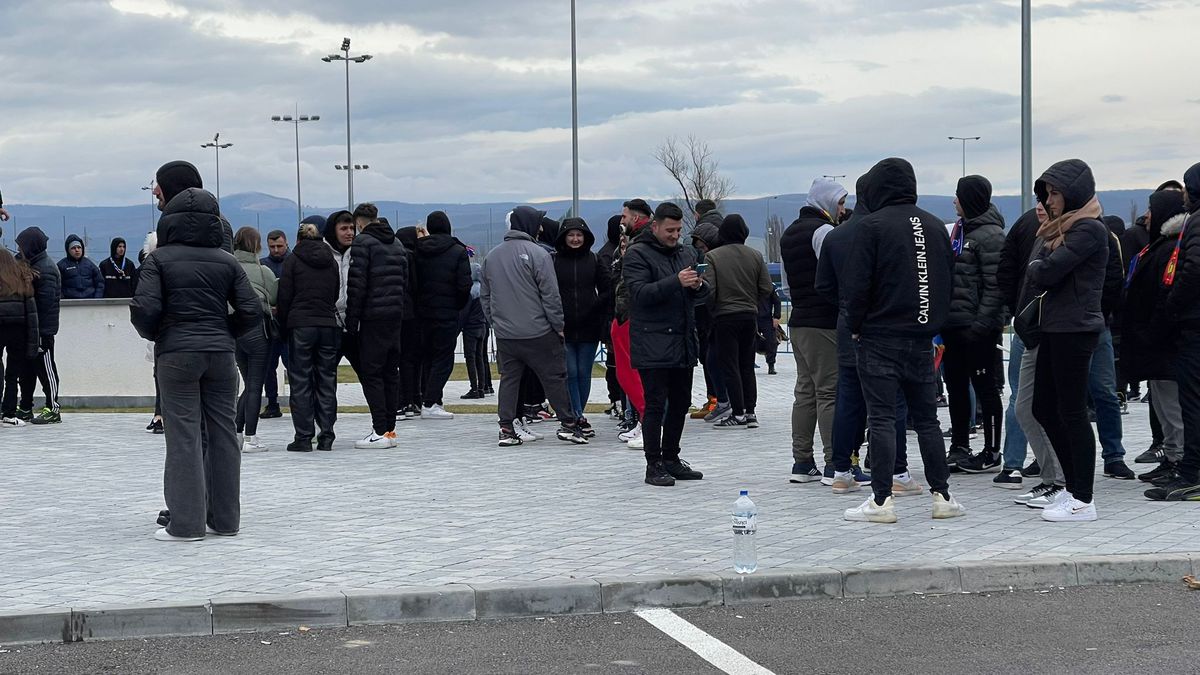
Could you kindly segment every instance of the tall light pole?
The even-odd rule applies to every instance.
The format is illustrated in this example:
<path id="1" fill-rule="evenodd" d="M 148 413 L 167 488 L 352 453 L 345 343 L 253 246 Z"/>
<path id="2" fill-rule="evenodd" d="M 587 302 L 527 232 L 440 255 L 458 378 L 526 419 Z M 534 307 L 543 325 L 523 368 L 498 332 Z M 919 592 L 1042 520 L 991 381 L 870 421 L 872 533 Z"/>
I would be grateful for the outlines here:
<path id="1" fill-rule="evenodd" d="M 199 147 L 206 148 L 213 148 L 215 152 L 216 162 L 216 196 L 219 207 L 220 197 L 220 184 L 219 161 L 219 153 L 221 149 L 232 147 L 233 143 L 219 143 L 219 132 L 214 135 L 213 141 L 208 143 L 203 144 Z"/>
<path id="2" fill-rule="evenodd" d="M 981 136 L 969 137 L 965 137 L 949 136 L 948 139 L 953 141 L 956 140 L 962 142 L 962 175 L 966 177 L 966 141 L 977 141 L 981 139 Z"/>
<path id="3" fill-rule="evenodd" d="M 298 104 L 296 116 L 271 116 L 272 122 L 286 122 L 294 124 L 295 134 L 296 177 L 297 189 L 297 198 L 298 222 L 303 221 L 301 194 L 301 174 L 300 151 L 298 131 L 300 123 L 321 120 L 319 115 L 310 116 L 298 114 Z"/>
<path id="4" fill-rule="evenodd" d="M 341 171 L 346 171 L 348 175 L 352 175 L 353 172 L 366 170 L 370 169 L 370 165 L 362 164 L 348 165 L 336 164 L 334 169 Z M 353 213 L 353 204 L 351 204 L 349 210 Z M 351 202 L 353 198 L 351 194 Z"/>
<path id="5" fill-rule="evenodd" d="M 1031 0 L 1022 0 L 1022 119 L 1021 193 L 1022 212 L 1026 211 L 1033 207 L 1032 186 L 1033 182 L 1032 153 L 1032 112 L 1031 103 L 1032 89 L 1031 85 L 1032 67 L 1031 42 Z"/>
<path id="6" fill-rule="evenodd" d="M 835 180 L 845 178 L 848 176 L 843 174 L 841 175 L 824 175 L 822 176 L 823 178 Z"/>
<path id="7" fill-rule="evenodd" d="M 153 194 L 154 186 L 153 181 L 150 185 L 140 187 L 141 190 L 150 192 L 150 203 L 151 207 L 150 214 L 150 231 L 155 231 L 155 213 L 157 205 L 157 197 Z"/>
<path id="8" fill-rule="evenodd" d="M 575 0 L 571 0 L 571 46 L 572 90 L 572 165 L 573 183 L 572 212 L 575 217 L 580 217 L 579 206 L 579 161 L 578 138 L 578 111 L 577 78 L 576 17 L 576 5 Z"/>
<path id="9" fill-rule="evenodd" d="M 772 246 L 771 223 L 771 206 L 773 201 L 778 198 L 778 195 L 766 197 L 766 220 L 764 246 L 764 253 L 768 262 L 770 261 Z"/>
<path id="10" fill-rule="evenodd" d="M 350 113 L 350 62 L 363 63 L 371 59 L 372 55 L 366 54 L 355 56 L 350 56 L 350 38 L 346 37 L 343 41 L 341 49 L 345 54 L 332 54 L 321 59 L 328 64 L 335 61 L 345 61 L 346 103 L 346 134 L 347 156 L 346 163 L 348 195 L 348 210 L 353 211 L 354 206 L 353 183 L 353 173 L 356 169 L 352 163 L 351 152 Z"/>

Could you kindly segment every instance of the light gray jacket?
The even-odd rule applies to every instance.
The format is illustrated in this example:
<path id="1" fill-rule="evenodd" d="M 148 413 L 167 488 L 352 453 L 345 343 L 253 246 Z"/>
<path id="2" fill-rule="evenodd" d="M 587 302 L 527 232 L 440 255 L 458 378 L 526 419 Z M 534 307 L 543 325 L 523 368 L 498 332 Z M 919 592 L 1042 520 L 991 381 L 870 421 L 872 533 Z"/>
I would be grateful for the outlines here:
<path id="1" fill-rule="evenodd" d="M 505 235 L 503 243 L 491 251 L 484 262 L 480 293 L 480 297 L 485 314 L 498 339 L 529 339 L 541 337 L 551 332 L 560 333 L 564 330 L 564 315 L 552 256 L 527 234 L 516 230 L 510 230 Z"/>

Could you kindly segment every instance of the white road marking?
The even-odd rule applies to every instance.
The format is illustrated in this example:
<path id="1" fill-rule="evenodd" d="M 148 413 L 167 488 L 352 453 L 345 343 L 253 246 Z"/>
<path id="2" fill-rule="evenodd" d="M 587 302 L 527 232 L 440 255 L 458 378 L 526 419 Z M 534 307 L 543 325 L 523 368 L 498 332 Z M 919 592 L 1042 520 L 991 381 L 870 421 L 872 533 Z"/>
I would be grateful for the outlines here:
<path id="1" fill-rule="evenodd" d="M 774 675 L 773 672 L 761 666 L 724 643 L 667 609 L 647 609 L 635 611 L 635 614 L 704 659 L 715 667 L 730 675 Z"/>

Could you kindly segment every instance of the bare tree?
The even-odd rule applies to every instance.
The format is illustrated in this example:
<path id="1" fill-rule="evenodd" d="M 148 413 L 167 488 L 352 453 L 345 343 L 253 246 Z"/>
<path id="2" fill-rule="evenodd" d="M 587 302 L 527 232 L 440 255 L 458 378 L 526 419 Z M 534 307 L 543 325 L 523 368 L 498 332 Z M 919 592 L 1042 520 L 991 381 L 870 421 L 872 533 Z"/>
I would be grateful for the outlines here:
<path id="1" fill-rule="evenodd" d="M 682 190 L 682 197 L 687 206 L 685 214 L 690 222 L 695 210 L 695 203 L 704 199 L 709 199 L 719 204 L 733 193 L 735 187 L 733 181 L 719 172 L 719 162 L 715 158 L 706 142 L 700 140 L 693 135 L 689 135 L 684 142 L 672 136 L 656 149 L 654 157 L 671 175 Z"/>

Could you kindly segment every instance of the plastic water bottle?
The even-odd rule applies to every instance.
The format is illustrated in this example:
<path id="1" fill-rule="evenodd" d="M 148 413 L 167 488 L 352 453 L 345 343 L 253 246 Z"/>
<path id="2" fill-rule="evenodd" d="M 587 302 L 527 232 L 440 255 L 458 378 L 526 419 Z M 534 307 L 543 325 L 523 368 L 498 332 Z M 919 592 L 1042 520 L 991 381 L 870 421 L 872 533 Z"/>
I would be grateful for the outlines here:
<path id="1" fill-rule="evenodd" d="M 734 571 L 740 574 L 748 574 L 757 570 L 757 558 L 755 544 L 755 536 L 757 528 L 757 507 L 748 495 L 748 490 L 741 490 L 739 497 L 733 506 L 732 519 L 734 542 Z"/>

